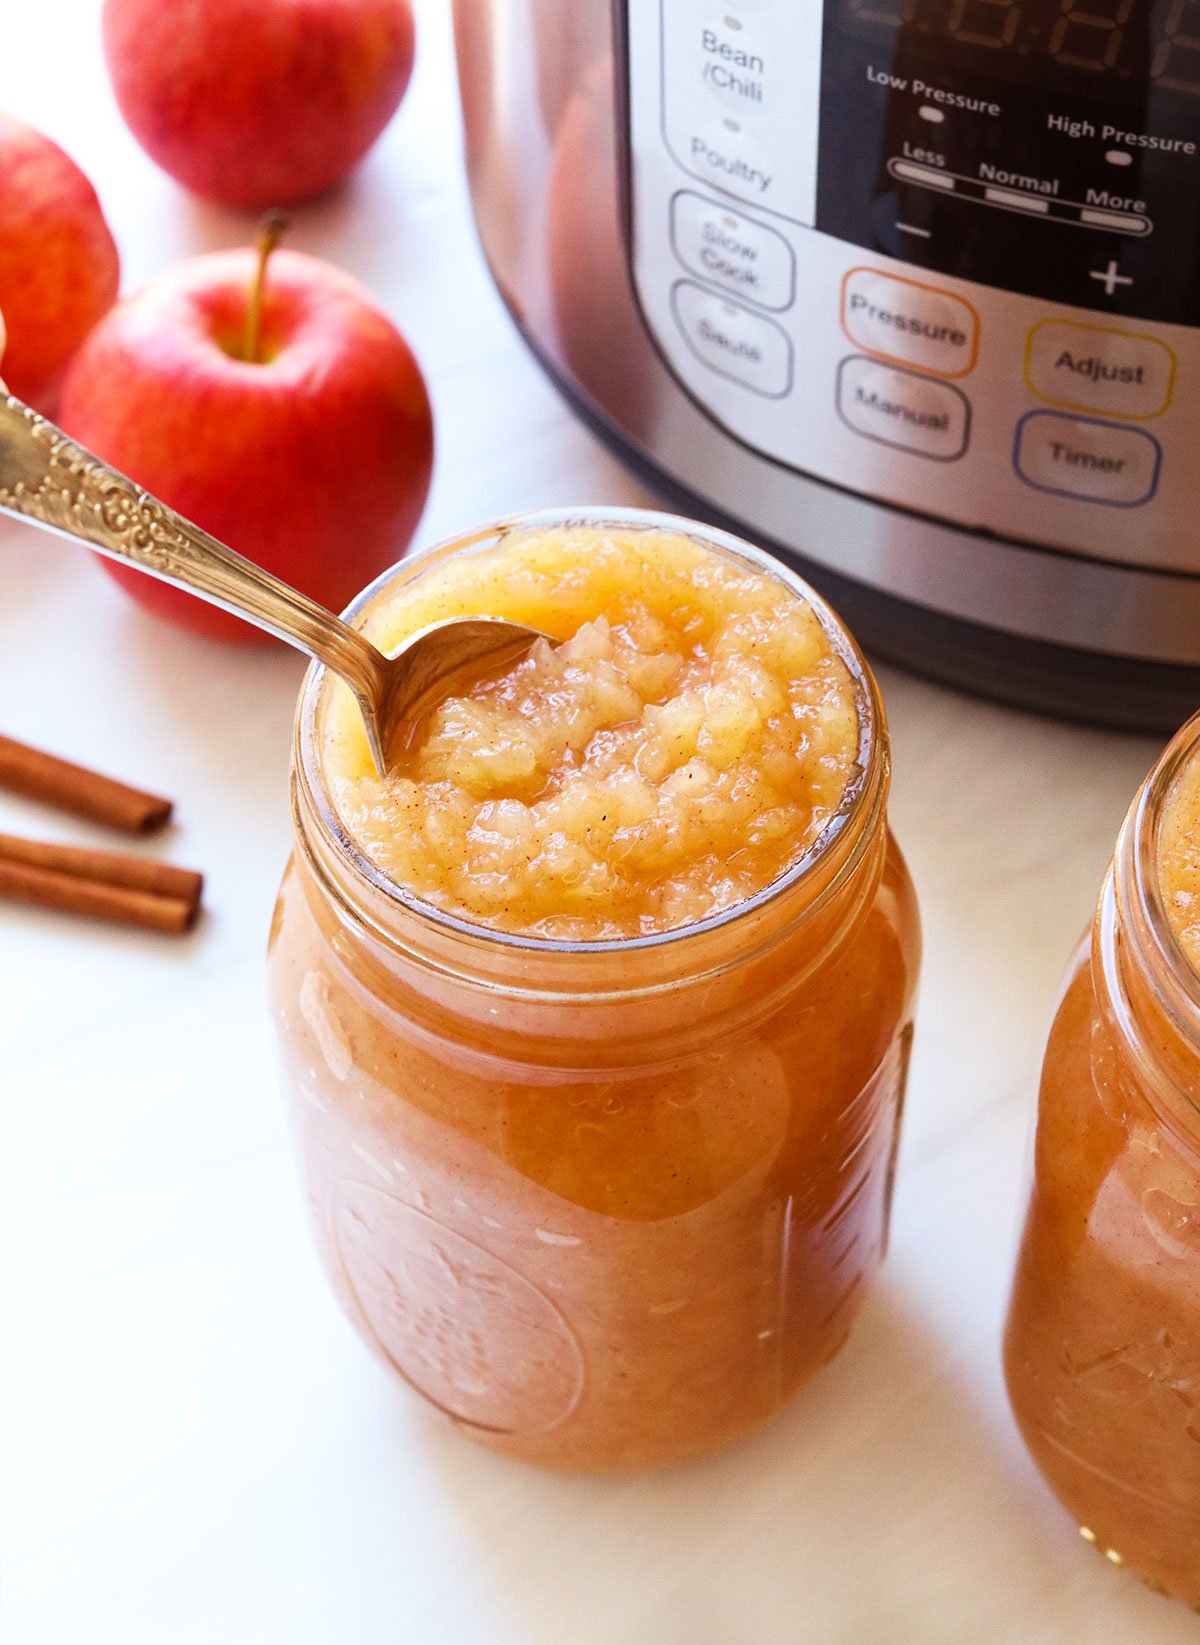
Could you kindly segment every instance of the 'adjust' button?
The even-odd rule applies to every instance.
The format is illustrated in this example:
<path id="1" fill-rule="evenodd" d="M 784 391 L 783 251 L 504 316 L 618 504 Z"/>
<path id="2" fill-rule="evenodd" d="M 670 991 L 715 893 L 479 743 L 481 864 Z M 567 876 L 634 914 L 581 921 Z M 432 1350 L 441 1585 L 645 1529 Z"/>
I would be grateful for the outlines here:
<path id="1" fill-rule="evenodd" d="M 1026 385 L 1038 397 L 1061 408 L 1107 413 L 1139 419 L 1154 418 L 1166 409 L 1173 394 L 1177 358 L 1166 344 L 1149 334 L 1048 318 L 1035 325 L 1029 333 L 1025 362 Z"/>

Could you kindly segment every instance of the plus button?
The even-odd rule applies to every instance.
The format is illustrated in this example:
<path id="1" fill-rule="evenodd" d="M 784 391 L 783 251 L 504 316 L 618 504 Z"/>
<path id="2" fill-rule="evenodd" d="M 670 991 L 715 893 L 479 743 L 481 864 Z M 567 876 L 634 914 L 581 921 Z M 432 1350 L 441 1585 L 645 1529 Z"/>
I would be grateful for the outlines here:
<path id="1" fill-rule="evenodd" d="M 1089 271 L 1089 278 L 1103 282 L 1106 296 L 1112 297 L 1118 285 L 1133 285 L 1132 277 L 1124 276 L 1118 273 L 1118 265 L 1115 259 L 1111 259 L 1108 264 L 1106 269 Z"/>

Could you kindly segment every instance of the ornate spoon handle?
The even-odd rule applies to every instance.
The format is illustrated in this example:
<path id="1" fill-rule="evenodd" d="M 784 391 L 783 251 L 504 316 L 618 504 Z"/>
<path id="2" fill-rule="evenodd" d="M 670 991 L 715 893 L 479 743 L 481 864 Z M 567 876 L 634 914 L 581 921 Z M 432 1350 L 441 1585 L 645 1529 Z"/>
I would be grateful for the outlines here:
<path id="1" fill-rule="evenodd" d="M 387 660 L 365 638 L 319 604 L 237 554 L 91 454 L 13 395 L 0 397 L 0 510 L 28 519 L 195 594 L 243 618 L 323 662 L 346 679 L 361 704 L 374 706 L 382 700 Z"/>

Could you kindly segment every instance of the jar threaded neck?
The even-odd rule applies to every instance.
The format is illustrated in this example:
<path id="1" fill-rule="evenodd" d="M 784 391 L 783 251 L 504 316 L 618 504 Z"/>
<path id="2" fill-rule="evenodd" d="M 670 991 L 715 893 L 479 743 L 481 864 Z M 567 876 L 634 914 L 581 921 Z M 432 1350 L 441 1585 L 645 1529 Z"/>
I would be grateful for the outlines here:
<path id="1" fill-rule="evenodd" d="M 1200 976 L 1171 920 L 1162 873 L 1163 825 L 1182 776 L 1200 757 L 1200 713 L 1180 730 L 1142 784 L 1125 818 L 1098 905 L 1093 942 L 1093 976 L 1109 1016 L 1129 1052 L 1140 1085 L 1164 1117 L 1200 1144 Z"/>

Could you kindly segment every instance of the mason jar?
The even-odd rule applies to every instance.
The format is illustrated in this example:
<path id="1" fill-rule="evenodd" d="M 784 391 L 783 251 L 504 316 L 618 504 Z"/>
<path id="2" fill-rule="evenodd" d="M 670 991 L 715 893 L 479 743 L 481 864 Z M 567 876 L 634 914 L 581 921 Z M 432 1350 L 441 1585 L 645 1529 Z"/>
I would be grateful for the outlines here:
<path id="1" fill-rule="evenodd" d="M 272 927 L 270 984 L 288 1095 L 318 1248 L 342 1306 L 368 1344 L 439 1414 L 479 1443 L 539 1463 L 580 1470 L 636 1469 L 674 1462 L 731 1442 L 779 1409 L 844 1343 L 885 1250 L 920 947 L 912 882 L 887 826 L 889 743 L 877 687 L 855 644 L 817 595 L 776 562 L 728 535 L 685 524 L 713 553 L 772 576 L 809 603 L 855 680 L 860 757 L 840 807 L 802 859 L 759 894 L 699 924 L 628 940 L 563 942 L 472 926 L 388 881 L 346 831 L 332 802 L 322 742 L 331 684 L 319 666 L 309 672 L 298 709 L 293 768 L 294 846 Z M 492 546 L 509 521 L 405 562 L 366 591 L 350 613 L 354 621 L 444 559 Z M 587 517 L 652 532 L 662 517 L 628 511 Z M 537 527 L 568 516 L 541 514 L 523 522 Z"/>
<path id="2" fill-rule="evenodd" d="M 1168 832 L 1184 840 L 1200 826 L 1200 716 L 1181 731 L 1141 788 L 1123 826 L 1090 932 L 1071 961 L 1045 1055 L 1039 1101 L 1032 1188 L 1008 1319 L 1005 1351 L 1008 1388 L 1016 1419 L 1035 1462 L 1086 1538 L 1114 1564 L 1127 1564 L 1149 1584 L 1200 1606 L 1200 977 L 1179 933 L 1189 914 L 1190 894 L 1170 880 Z"/>

